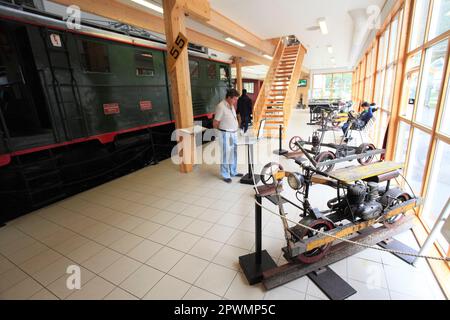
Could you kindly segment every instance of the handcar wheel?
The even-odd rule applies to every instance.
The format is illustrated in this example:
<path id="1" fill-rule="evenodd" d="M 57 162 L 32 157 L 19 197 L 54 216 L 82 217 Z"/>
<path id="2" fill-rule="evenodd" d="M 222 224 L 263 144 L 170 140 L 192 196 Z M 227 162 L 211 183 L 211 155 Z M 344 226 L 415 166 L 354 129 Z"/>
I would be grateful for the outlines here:
<path id="1" fill-rule="evenodd" d="M 290 149 L 294 152 L 301 150 L 297 144 L 303 142 L 303 140 L 302 138 L 298 136 L 295 136 L 290 140 L 289 145 Z"/>
<path id="2" fill-rule="evenodd" d="M 403 193 L 398 196 L 394 199 L 392 201 L 389 205 L 389 208 L 392 208 L 398 205 L 411 199 L 410 195 L 406 193 Z M 386 227 L 390 227 L 394 224 L 399 221 L 404 217 L 404 213 L 400 213 L 387 219 L 383 222 Z"/>
<path id="3" fill-rule="evenodd" d="M 321 166 L 320 163 L 323 162 L 336 159 L 336 158 L 335 154 L 329 151 L 327 151 L 319 154 L 319 155 L 315 157 L 315 161 L 317 162 L 317 166 L 319 170 L 321 170 L 327 173 L 331 172 L 334 169 L 335 165 L 333 164 L 325 166 Z"/>
<path id="4" fill-rule="evenodd" d="M 307 264 L 315 263 L 324 257 L 324 256 L 329 250 L 331 248 L 332 242 L 331 242 L 322 246 L 309 251 L 297 256 L 297 259 L 301 262 Z M 316 230 L 323 232 L 327 232 L 335 228 L 334 224 L 330 221 L 322 219 L 314 220 L 310 218 L 305 218 L 300 221 L 300 223 Z M 300 235 L 302 241 L 316 236 L 319 234 L 319 233 L 302 227 L 302 231 Z"/>
<path id="5" fill-rule="evenodd" d="M 372 144 L 363 143 L 358 149 L 357 154 L 362 154 L 371 151 L 376 150 L 376 147 Z M 367 165 L 371 163 L 375 156 L 376 155 L 370 155 L 370 156 L 358 159 L 358 161 L 362 166 Z"/>
<path id="6" fill-rule="evenodd" d="M 282 166 L 280 164 L 273 162 L 271 162 L 264 166 L 261 172 L 261 181 L 262 181 L 264 185 L 272 185 L 276 183 L 273 176 L 276 172 L 284 170 Z"/>

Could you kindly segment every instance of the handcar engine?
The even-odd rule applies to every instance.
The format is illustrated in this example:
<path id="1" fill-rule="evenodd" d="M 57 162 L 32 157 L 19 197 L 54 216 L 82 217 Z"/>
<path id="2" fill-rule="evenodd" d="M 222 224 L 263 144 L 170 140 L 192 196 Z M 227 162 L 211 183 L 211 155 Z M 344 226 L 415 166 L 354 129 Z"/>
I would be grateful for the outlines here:
<path id="1" fill-rule="evenodd" d="M 383 211 L 383 207 L 381 203 L 377 201 L 379 198 L 379 192 L 378 183 L 373 182 L 369 182 L 367 185 L 359 184 L 352 185 L 347 188 L 347 193 L 346 197 L 347 203 L 349 207 L 346 208 L 346 214 L 348 213 L 354 216 L 360 217 L 364 220 L 371 220 L 377 218 L 381 215 Z"/>

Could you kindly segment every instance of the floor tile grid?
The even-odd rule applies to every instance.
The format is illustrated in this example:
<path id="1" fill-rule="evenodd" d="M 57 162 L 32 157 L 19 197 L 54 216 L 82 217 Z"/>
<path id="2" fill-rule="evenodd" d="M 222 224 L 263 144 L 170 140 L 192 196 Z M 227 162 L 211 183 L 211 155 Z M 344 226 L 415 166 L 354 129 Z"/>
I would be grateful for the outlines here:
<path id="1" fill-rule="evenodd" d="M 31 278 L 37 282 L 39 283 L 39 280 L 33 277 L 34 276 L 29 274 L 24 270 L 19 266 L 20 265 L 15 264 L 16 267 L 20 269 L 25 273 Z M 67 259 L 73 262 L 74 265 L 78 265 L 78 263 L 74 261 L 67 256 L 60 252 L 57 252 Z M 59 277 L 58 279 L 54 281 L 47 286 L 46 286 L 41 283 L 40 283 L 42 287 L 47 289 L 47 290 L 51 291 L 52 290 L 48 288 L 53 282 L 58 281 Z M 55 250 L 56 252 L 56 250 L 48 246 L 44 243 L 39 240 L 40 239 L 35 239 L 35 241 L 39 242 L 48 247 L 48 249 Z M 85 268 L 89 271 L 93 273 L 97 276 L 102 278 L 100 275 L 87 268 L 83 266 Z M 102 279 L 110 283 L 115 286 L 114 284 L 107 280 L 107 279 L 104 278 Z M 62 277 L 66 277 L 64 274 Z M 90 280 L 85 284 L 89 283 Z M 82 235 L 79 236 L 83 237 Z M 4 258 L 8 259 L 7 257 Z"/>
<path id="2" fill-rule="evenodd" d="M 311 283 L 312 284 L 308 283 L 308 287 L 309 286 L 313 284 Z M 354 279 L 352 280 L 359 281 L 355 279 Z M 300 291 L 299 292 L 303 293 L 304 292 Z M 294 287 L 293 290 L 295 290 L 295 289 Z M 200 274 L 199 277 L 201 276 Z M 203 290 L 205 290 L 204 288 Z M 313 294 L 312 296 L 314 296 Z M 299 290 L 296 290 L 297 291 Z"/>
<path id="3" fill-rule="evenodd" d="M 83 266 L 85 268 L 89 271 L 93 273 L 97 276 L 110 283 L 114 286 L 113 290 L 117 286 L 108 280 L 109 279 L 104 278 L 99 274 Z M 67 256 L 60 252 L 58 253 L 62 255 L 62 256 L 73 262 L 74 266 L 80 264 L 76 262 L 71 259 Z M 38 239 L 34 240 L 43 244 L 43 245 L 48 247 L 49 249 L 54 250 L 56 250 L 50 247 L 49 247 Z M 32 277 L 34 276 L 28 274 L 23 270 L 22 271 L 24 272 L 30 277 L 34 279 L 35 281 L 40 282 L 36 279 Z M 110 248 L 109 249 L 116 252 L 122 256 L 123 256 L 123 254 Z M 141 263 L 141 262 L 131 257 L 127 256 L 129 258 L 136 261 L 136 262 Z M 84 238 L 88 239 L 90 238 L 87 238 L 80 234 L 77 234 L 81 237 L 85 237 Z M 14 264 L 20 269 L 21 269 L 19 265 Z M 98 243 L 96 243 L 102 246 L 104 246 L 102 244 Z M 95 242 L 95 240 L 89 239 L 92 241 Z M 62 226 L 63 228 L 67 229 L 66 227 Z M 112 264 L 111 265 L 115 262 L 114 261 L 110 263 Z M 62 277 L 66 277 L 64 274 Z M 47 287 L 47 290 L 51 290 Z M 146 238 L 142 238 L 143 240 Z M 45 286 L 42 287 L 46 288 Z M 132 294 L 131 292 L 128 293 Z"/>
<path id="4" fill-rule="evenodd" d="M 70 210 L 91 219 L 98 221 L 99 223 L 103 223 L 126 232 L 130 232 L 127 230 L 113 224 L 108 223 L 107 221 L 101 220 L 96 219 L 88 215 L 83 214 L 83 210 L 75 210 L 64 207 L 66 210 Z M 147 218 L 136 215 L 131 214 L 129 213 L 121 212 L 119 213 L 124 214 L 133 217 L 147 220 L 156 224 L 160 224 L 160 223 L 152 221 L 151 218 Z M 216 224 L 228 227 L 230 227 L 229 225 L 225 224 L 221 224 L 219 220 Z M 89 201 L 90 200 L 86 200 L 84 201 L 89 202 L 99 206 L 103 206 L 103 205 Z M 173 219 L 170 220 L 170 221 L 165 224 L 161 224 L 161 226 L 165 225 L 169 227 L 170 227 L 170 223 Z M 263 223 L 264 227 L 269 223 L 269 221 L 264 219 Z M 209 222 L 209 221 L 200 217 L 194 219 L 199 220 L 200 220 L 204 221 Z M 109 209 L 119 212 L 120 211 L 115 210 L 114 207 L 106 207 Z M 183 215 L 183 213 L 179 213 L 178 215 L 181 215 L 186 217 L 190 217 L 192 216 Z M 224 215 L 230 213 L 226 212 L 223 212 Z M 248 215 L 252 215 L 251 211 L 250 213 L 249 211 Z M 182 230 L 185 232 L 190 233 L 189 231 Z M 205 231 L 206 234 L 209 230 L 209 229 Z M 239 229 L 239 226 L 235 228 Z M 131 229 L 131 233 L 133 233 L 133 231 Z M 191 233 L 192 235 L 197 235 L 192 233 Z M 246 231 L 249 232 L 251 231 Z"/>
<path id="5" fill-rule="evenodd" d="M 97 276 L 110 283 L 115 287 L 110 291 L 113 291 L 117 286 L 111 282 L 107 279 L 102 277 L 100 274 L 96 273 L 92 270 L 83 266 L 85 268 L 96 275 Z M 71 261 L 76 265 L 78 265 L 78 263 L 74 261 L 65 255 L 59 252 L 61 255 Z M 212 294 L 214 294 L 206 289 L 198 287 L 195 284 L 190 284 L 194 287 L 207 291 Z M 212 263 L 211 261 L 203 259 L 199 257 L 195 258 L 201 259 L 208 262 L 208 264 L 205 269 Z M 132 293 L 123 288 L 120 288 L 125 291 L 126 291 L 130 294 L 139 299 L 139 297 L 137 297 Z M 96 242 L 95 240 L 87 238 L 81 234 L 77 234 L 81 237 L 83 237 L 90 240 L 94 242 Z M 136 271 L 132 273 L 127 277 L 122 282 L 126 281 L 126 279 L 130 278 Z M 40 285 L 44 288 L 45 288 L 51 292 L 51 289 L 50 289 L 42 284 Z M 38 282 L 37 279 L 33 278 L 33 276 L 29 274 L 27 274 L 28 276 Z M 201 277 L 202 273 L 200 273 L 198 277 L 195 279 L 194 283 L 197 279 Z M 53 248 L 49 247 L 44 243 L 42 243 L 42 244 L 46 246 L 50 249 L 54 250 Z M 135 260 L 135 261 L 141 263 L 137 260 L 132 258 L 133 257 L 126 256 L 129 258 Z M 230 270 L 235 271 L 235 270 L 227 268 L 226 266 L 220 266 Z M 212 259 L 212 260 L 216 257 L 219 252 L 217 252 Z M 39 239 L 33 239 L 36 241 L 41 243 Z M 68 229 L 64 226 L 59 226 L 65 229 Z M 83 285 L 87 285 L 88 282 L 94 279 L 90 279 L 86 284 Z M 116 252 L 121 255 L 123 254 L 117 251 Z M 102 244 L 98 243 L 96 243 L 102 246 L 104 246 Z M 19 269 L 21 267 L 17 265 L 16 265 Z M 170 270 L 169 271 L 165 274 L 169 274 Z M 24 231 L 18 230 L 22 233 Z M 171 275 L 172 277 L 176 278 L 175 276 Z M 183 279 L 179 279 L 179 280 L 184 281 Z M 182 254 L 186 255 L 188 254 L 184 253 Z M 64 274 L 62 277 L 66 277 Z M 48 285 L 50 286 L 53 282 Z M 114 250 L 110 248 L 111 250 L 116 251 Z M 47 218 L 43 218 L 41 219 L 45 219 Z M 142 238 L 143 240 L 146 238 Z M 71 296 L 69 294 L 69 296 L 67 298 Z M 113 264 L 114 262 L 110 263 Z M 157 284 L 156 282 L 155 287 Z M 54 280 L 57 281 L 59 280 Z"/>

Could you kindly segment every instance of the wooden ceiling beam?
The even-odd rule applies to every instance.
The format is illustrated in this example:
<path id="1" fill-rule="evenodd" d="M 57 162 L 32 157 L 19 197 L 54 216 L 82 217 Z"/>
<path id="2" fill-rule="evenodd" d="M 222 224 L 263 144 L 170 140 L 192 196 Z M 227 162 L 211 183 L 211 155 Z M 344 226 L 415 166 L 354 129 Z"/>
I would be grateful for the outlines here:
<path id="1" fill-rule="evenodd" d="M 160 17 L 117 1 L 105 0 L 98 0 L 94 1 L 88 0 L 51 0 L 54 2 L 65 6 L 76 5 L 83 11 L 110 19 L 158 33 L 165 34 L 164 20 Z M 258 65 L 270 65 L 271 61 L 261 56 L 227 43 L 223 40 L 220 40 L 188 28 L 186 32 L 186 36 L 190 42 L 200 45 L 235 56 L 241 57 Z M 211 10 L 211 18 L 218 16 Z M 238 40 L 244 41 L 236 36 L 232 36 Z M 209 19 L 208 24 L 212 23 L 213 19 Z M 232 32 L 238 32 L 238 29 Z M 223 21 L 220 23 L 223 25 Z"/>
<path id="2" fill-rule="evenodd" d="M 211 9 L 208 0 L 178 0 L 182 5 L 186 13 L 193 18 L 197 20 L 206 22 L 207 21 L 211 19 Z"/>

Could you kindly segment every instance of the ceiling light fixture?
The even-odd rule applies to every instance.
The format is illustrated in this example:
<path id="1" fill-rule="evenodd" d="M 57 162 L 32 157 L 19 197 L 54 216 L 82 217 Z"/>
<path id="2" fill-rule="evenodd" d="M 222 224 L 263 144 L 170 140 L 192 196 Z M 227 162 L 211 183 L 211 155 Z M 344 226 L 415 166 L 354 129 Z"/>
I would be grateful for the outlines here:
<path id="1" fill-rule="evenodd" d="M 245 47 L 245 44 L 242 43 L 232 38 L 228 37 L 226 38 L 225 39 L 225 40 L 236 45 L 241 47 Z"/>
<path id="2" fill-rule="evenodd" d="M 324 34 L 324 35 L 328 34 L 328 29 L 325 18 L 319 18 L 318 21 L 318 23 L 320 27 L 322 34 Z"/>
<path id="3" fill-rule="evenodd" d="M 331 61 L 334 65 L 336 62 L 335 58 L 331 58 Z"/>
<path id="4" fill-rule="evenodd" d="M 271 60 L 273 59 L 273 57 L 266 54 L 263 55 L 263 56 L 268 59 Z"/>
<path id="5" fill-rule="evenodd" d="M 327 48 L 328 48 L 328 51 L 331 55 L 333 52 L 333 48 L 330 44 Z"/>
<path id="6" fill-rule="evenodd" d="M 450 12 L 449 10 L 446 14 L 446 16 L 450 16 Z"/>
<path id="7" fill-rule="evenodd" d="M 148 8 L 158 12 L 162 14 L 163 14 L 163 8 L 155 4 L 149 2 L 145 0 L 131 0 L 131 1 L 143 6 L 147 7 Z"/>

